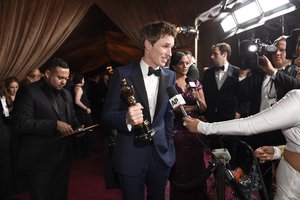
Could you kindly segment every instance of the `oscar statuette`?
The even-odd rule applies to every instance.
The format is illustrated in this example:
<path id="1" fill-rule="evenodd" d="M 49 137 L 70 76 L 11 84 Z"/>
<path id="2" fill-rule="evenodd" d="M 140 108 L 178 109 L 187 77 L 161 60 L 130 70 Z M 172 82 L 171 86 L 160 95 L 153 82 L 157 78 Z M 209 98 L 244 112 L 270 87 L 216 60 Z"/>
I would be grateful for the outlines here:
<path id="1" fill-rule="evenodd" d="M 143 123 L 137 125 L 133 125 L 132 130 L 134 133 L 134 142 L 136 146 L 144 146 L 150 144 L 152 140 L 152 136 L 157 132 L 153 129 L 150 129 L 149 127 L 149 123 L 151 123 L 147 120 L 144 120 Z M 134 90 L 132 85 L 128 85 L 126 81 L 126 79 L 122 79 L 121 84 L 121 92 L 124 98 L 126 98 L 130 106 L 134 106 L 137 103 L 135 98 L 134 95 Z"/>

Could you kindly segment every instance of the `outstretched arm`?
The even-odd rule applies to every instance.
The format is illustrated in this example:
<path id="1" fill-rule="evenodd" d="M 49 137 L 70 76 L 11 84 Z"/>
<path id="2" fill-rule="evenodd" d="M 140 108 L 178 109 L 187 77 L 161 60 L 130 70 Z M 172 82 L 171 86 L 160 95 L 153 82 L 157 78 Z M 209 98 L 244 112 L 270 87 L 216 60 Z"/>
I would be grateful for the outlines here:
<path id="1" fill-rule="evenodd" d="M 300 122 L 300 117 L 300 90 L 292 90 L 283 98 L 272 107 L 261 112 L 255 115 L 245 118 L 221 122 L 211 123 L 206 123 L 199 120 L 194 119 L 190 119 L 187 117 L 184 118 L 186 126 L 191 132 L 195 132 L 202 133 L 207 135 L 212 134 L 239 135 L 249 135 L 281 129 L 289 128 Z"/>

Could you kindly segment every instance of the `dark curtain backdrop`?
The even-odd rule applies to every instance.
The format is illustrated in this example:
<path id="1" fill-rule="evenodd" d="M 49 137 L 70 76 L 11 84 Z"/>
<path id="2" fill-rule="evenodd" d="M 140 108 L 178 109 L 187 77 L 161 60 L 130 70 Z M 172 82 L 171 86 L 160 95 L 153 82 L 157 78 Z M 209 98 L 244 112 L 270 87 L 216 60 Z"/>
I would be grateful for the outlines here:
<path id="1" fill-rule="evenodd" d="M 55 52 L 74 29 L 80 21 L 90 6 L 91 2 L 84 0 L 34 0 L 30 1 L 26 0 L 1 0 L 0 3 L 0 80 L 2 80 L 8 76 L 15 76 L 21 80 L 24 77 L 28 70 L 39 66 L 43 63 Z"/>
<path id="2" fill-rule="evenodd" d="M 28 70 L 37 67 L 41 67 L 60 47 L 85 16 L 92 4 L 97 5 L 124 34 L 131 40 L 129 46 L 122 46 L 126 38 L 113 32 L 106 32 L 103 38 L 107 53 L 99 52 L 99 60 L 103 60 L 103 63 L 108 63 L 110 58 L 114 58 L 121 63 L 126 62 L 140 56 L 140 51 L 136 49 L 138 42 L 139 31 L 144 24 L 158 20 L 163 20 L 168 21 L 177 25 L 193 26 L 195 18 L 202 12 L 206 11 L 219 1 L 216 0 L 208 1 L 194 0 L 29 0 L 0 0 L 0 81 L 9 76 L 15 76 L 21 80 L 23 79 Z M 193 49 L 194 45 L 194 36 L 178 35 L 176 42 L 175 50 L 180 50 Z M 200 38 L 200 43 L 199 47 L 200 53 L 202 47 L 201 42 L 207 42 L 211 40 L 210 38 Z M 76 51 L 68 53 L 68 59 L 72 61 L 72 55 L 76 55 Z M 88 71 L 88 64 L 83 63 L 86 69 L 80 71 Z M 204 57 L 207 50 L 206 46 L 203 51 Z M 84 46 L 76 48 L 86 48 Z"/>

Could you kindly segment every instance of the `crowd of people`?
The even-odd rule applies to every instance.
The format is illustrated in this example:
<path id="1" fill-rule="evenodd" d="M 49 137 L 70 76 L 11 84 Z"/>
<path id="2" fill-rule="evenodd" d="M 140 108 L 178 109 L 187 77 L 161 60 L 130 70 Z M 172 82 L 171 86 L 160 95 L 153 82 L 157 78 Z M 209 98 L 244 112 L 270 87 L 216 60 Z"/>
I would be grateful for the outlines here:
<path id="1" fill-rule="evenodd" d="M 10 76 L 3 81 L 1 93 L 1 140 L 0 151 L 1 157 L 0 167 L 1 171 L 0 188 L 0 199 L 7 200 L 14 199 L 16 194 L 20 192 L 29 191 L 32 199 L 67 199 L 68 181 L 71 159 L 83 159 L 88 158 L 90 153 L 94 153 L 95 147 L 95 132 L 91 129 L 75 137 L 67 137 L 63 139 L 58 138 L 62 136 L 67 136 L 75 131 L 74 130 L 93 125 L 93 121 L 98 122 L 101 117 L 96 117 L 92 119 L 91 110 L 92 105 L 89 102 L 89 97 L 84 86 L 84 76 L 78 73 L 73 74 L 72 80 L 69 80 L 70 74 L 70 70 L 68 64 L 63 60 L 59 58 L 51 58 L 45 65 L 45 70 L 42 74 L 38 68 L 31 69 L 23 80 L 19 81 L 16 77 Z M 98 89 L 102 87 L 100 80 L 97 83 Z M 67 88 L 67 81 L 71 86 Z M 101 101 L 100 105 L 95 107 L 101 107 Z"/>
<path id="2" fill-rule="evenodd" d="M 259 161 L 268 198 L 277 200 L 290 199 L 299 199 L 300 195 L 297 187 L 300 183 L 299 118 L 297 114 L 299 107 L 299 90 L 300 86 L 299 73 L 299 57 L 293 62 L 286 58 L 287 37 L 281 36 L 273 42 L 278 51 L 270 55 L 260 55 L 260 65 L 243 70 L 229 62 L 232 51 L 231 46 L 225 42 L 211 45 L 211 60 L 213 64 L 201 76 L 190 51 L 173 51 L 177 31 L 175 25 L 164 21 L 144 25 L 140 33 L 140 46 L 143 51 L 143 56 L 140 61 L 116 68 L 112 75 L 104 74 L 101 83 L 99 74 L 88 81 L 83 74 L 77 73 L 71 74 L 67 62 L 59 58 L 51 58 L 44 67 L 45 71 L 41 73 L 38 68 L 31 69 L 22 81 L 13 76 L 5 78 L 1 92 L 1 107 L 0 174 L 0 199 L 9 200 L 17 185 L 17 171 L 21 172 L 28 182 L 28 186 L 32 199 L 66 200 L 71 159 L 85 159 L 95 151 L 95 132 L 91 129 L 75 136 L 69 137 L 74 132 L 100 121 L 106 126 L 107 138 L 114 138 L 109 143 L 108 166 L 113 171 L 106 171 L 117 176 L 117 181 L 125 200 L 142 200 L 146 197 L 150 200 L 165 199 L 166 182 L 170 181 L 170 200 L 191 199 L 211 199 L 210 192 L 215 189 L 205 180 L 186 188 L 192 182 L 199 179 L 213 160 L 211 150 L 225 147 L 220 142 L 220 135 L 228 135 L 233 138 L 243 140 L 253 148 Z M 232 158 L 229 168 L 233 170 L 245 165 L 242 158 L 244 153 L 237 149 L 237 145 L 233 142 L 226 146 Z M 170 87 L 174 87 L 185 103 L 173 109 L 166 91 Z M 126 96 L 121 84 L 125 82 L 133 89 L 131 94 Z M 273 198 L 273 179 L 274 175 L 276 179 L 276 194 Z M 270 160 L 281 159 L 278 167 Z M 269 170 L 275 166 L 277 170 L 276 176 Z M 57 139 L 63 135 L 65 139 Z"/>

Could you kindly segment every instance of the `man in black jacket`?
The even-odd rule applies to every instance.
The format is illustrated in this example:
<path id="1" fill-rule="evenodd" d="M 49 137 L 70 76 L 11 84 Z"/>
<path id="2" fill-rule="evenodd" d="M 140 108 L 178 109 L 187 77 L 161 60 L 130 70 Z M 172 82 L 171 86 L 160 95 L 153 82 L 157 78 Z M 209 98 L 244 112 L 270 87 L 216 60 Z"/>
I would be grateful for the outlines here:
<path id="1" fill-rule="evenodd" d="M 207 111 L 205 112 L 205 116 L 209 122 L 214 122 L 228 120 L 232 119 L 239 118 L 238 108 L 239 104 L 239 68 L 229 63 L 228 60 L 231 54 L 231 48 L 229 44 L 225 43 L 218 43 L 220 44 L 213 45 L 211 49 L 211 58 L 214 64 L 214 66 L 210 68 L 205 71 L 202 83 L 205 96 L 207 104 Z"/>
<path id="2" fill-rule="evenodd" d="M 69 171 L 70 167 L 70 142 L 68 138 L 59 140 L 59 136 L 71 134 L 74 128 L 79 125 L 75 117 L 72 98 L 70 92 L 63 88 L 65 85 L 69 76 L 69 68 L 66 62 L 58 58 L 54 58 L 48 63 L 44 78 L 37 82 L 22 87 L 18 92 L 14 103 L 13 118 L 13 122 L 17 133 L 21 135 L 20 151 L 17 166 L 27 175 L 29 182 L 30 192 L 33 200 L 67 200 Z"/>
<path id="3" fill-rule="evenodd" d="M 278 48 L 277 52 L 271 56 L 271 61 L 264 55 L 260 58 L 261 64 L 260 68 L 253 69 L 251 74 L 240 83 L 244 86 L 245 98 L 249 103 L 249 115 L 255 114 L 271 106 L 279 100 L 289 91 L 293 89 L 300 89 L 300 82 L 293 76 L 298 73 L 292 71 L 297 69 L 291 64 L 290 60 L 286 59 L 286 36 L 282 36 L 274 41 L 274 45 Z M 286 142 L 280 130 L 242 138 L 254 149 L 264 145 L 282 145 Z M 264 179 L 267 190 L 270 199 L 272 199 L 272 169 L 270 171 L 271 163 L 267 163 L 261 166 L 262 173 L 265 174 Z M 276 117 L 282 117 L 281 115 Z"/>

